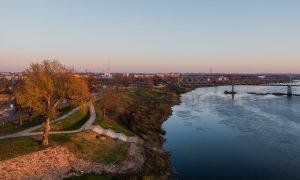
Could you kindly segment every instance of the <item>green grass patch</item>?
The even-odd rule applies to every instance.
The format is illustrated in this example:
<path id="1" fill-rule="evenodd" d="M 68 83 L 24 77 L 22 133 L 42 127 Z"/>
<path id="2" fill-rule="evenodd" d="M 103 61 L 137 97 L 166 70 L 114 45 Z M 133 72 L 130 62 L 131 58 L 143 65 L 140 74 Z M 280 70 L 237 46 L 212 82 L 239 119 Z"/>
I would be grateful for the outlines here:
<path id="1" fill-rule="evenodd" d="M 100 126 L 105 129 L 109 129 L 113 130 L 113 131 L 118 133 L 122 133 L 128 136 L 134 136 L 135 134 L 130 131 L 125 127 L 121 125 L 115 121 L 107 118 L 103 118 L 101 115 L 100 108 L 99 104 L 96 101 L 95 105 L 96 117 L 95 124 L 99 125 Z"/>
<path id="2" fill-rule="evenodd" d="M 63 135 L 51 135 L 50 137 L 51 141 L 60 144 L 65 144 L 71 152 L 75 153 L 78 157 L 94 161 L 108 164 L 113 163 L 119 162 L 123 160 L 127 157 L 127 153 L 129 144 L 121 141 L 106 137 L 101 136 L 91 131 L 86 131 L 78 133 Z"/>
<path id="3" fill-rule="evenodd" d="M 59 109 L 57 117 L 61 116 L 71 111 L 76 107 L 72 106 L 66 106 L 66 107 Z"/>
<path id="4" fill-rule="evenodd" d="M 1 161 L 12 158 L 22 155 L 37 151 L 42 150 L 43 148 L 40 141 L 34 138 L 30 137 L 22 137 L 18 138 L 12 138 L 8 139 L 0 140 L 0 161 Z"/>
<path id="5" fill-rule="evenodd" d="M 80 176 L 74 176 L 66 178 L 63 179 L 70 180 L 106 180 L 119 179 L 123 179 L 118 175 L 113 173 L 111 174 L 102 175 L 92 174 L 84 174 Z"/>
<path id="6" fill-rule="evenodd" d="M 133 89 L 124 93 L 124 96 L 130 99 L 141 100 L 150 100 L 148 101 L 155 100 L 165 99 L 169 98 L 170 94 L 172 96 L 176 96 L 176 94 L 166 90 L 162 89 L 158 89 L 152 88 L 153 89 L 140 88 L 136 88 L 138 89 Z"/>
<path id="7" fill-rule="evenodd" d="M 74 153 L 77 157 L 107 164 L 120 162 L 126 159 L 129 146 L 130 145 L 122 141 L 98 135 L 98 134 L 91 131 L 85 131 L 80 133 L 68 134 L 54 135 L 50 135 L 50 142 L 51 146 L 62 145 L 66 146 L 70 151 Z M 23 137 L 0 140 L 0 161 L 6 160 L 12 158 L 45 149 L 42 146 L 41 142 L 42 136 L 36 136 L 34 137 Z"/>
<path id="8" fill-rule="evenodd" d="M 84 109 L 79 111 L 67 118 L 63 120 L 58 122 L 51 125 L 51 130 L 54 131 L 63 131 L 72 130 L 76 130 L 80 128 L 86 123 L 90 116 L 90 114 L 88 108 L 89 107 L 84 107 Z"/>
<path id="9" fill-rule="evenodd" d="M 35 113 L 33 116 L 32 120 L 33 121 L 29 122 L 25 119 L 22 126 L 19 123 L 19 119 L 3 124 L 5 125 L 0 124 L 0 136 L 3 135 L 10 134 L 22 131 L 26 129 L 34 126 L 39 125 L 43 123 L 45 119 L 40 113 Z M 72 106 L 68 106 L 61 109 L 59 111 L 57 115 L 57 117 L 58 117 L 71 111 L 73 108 Z M 26 117 L 25 115 L 24 117 Z"/>
<path id="10" fill-rule="evenodd" d="M 24 121 L 22 126 L 20 125 L 19 124 L 19 120 L 14 121 L 3 124 L 5 125 L 0 125 L 0 135 L 2 135 L 14 133 L 27 129 L 27 128 L 35 126 L 40 124 L 44 122 L 44 117 L 41 115 L 35 115 L 37 116 L 33 117 L 31 122 L 25 121 Z"/>

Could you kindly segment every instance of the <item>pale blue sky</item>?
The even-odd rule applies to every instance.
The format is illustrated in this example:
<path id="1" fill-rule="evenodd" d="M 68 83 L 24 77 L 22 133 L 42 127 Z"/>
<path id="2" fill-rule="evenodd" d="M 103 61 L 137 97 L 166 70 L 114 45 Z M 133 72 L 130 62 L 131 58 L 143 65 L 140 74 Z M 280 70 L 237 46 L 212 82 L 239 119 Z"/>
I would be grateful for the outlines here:
<path id="1" fill-rule="evenodd" d="M 102 71 L 106 65 L 107 57 L 110 57 L 113 71 L 138 72 L 208 72 L 210 67 L 219 72 L 289 72 L 300 73 L 300 1 L 294 0 L 201 0 L 102 0 L 26 0 L 22 1 L 14 0 L 0 0 L 0 70 L 21 70 L 31 62 L 39 61 L 46 58 L 54 58 L 69 66 L 74 66 L 79 69 L 87 69 L 95 71 Z"/>

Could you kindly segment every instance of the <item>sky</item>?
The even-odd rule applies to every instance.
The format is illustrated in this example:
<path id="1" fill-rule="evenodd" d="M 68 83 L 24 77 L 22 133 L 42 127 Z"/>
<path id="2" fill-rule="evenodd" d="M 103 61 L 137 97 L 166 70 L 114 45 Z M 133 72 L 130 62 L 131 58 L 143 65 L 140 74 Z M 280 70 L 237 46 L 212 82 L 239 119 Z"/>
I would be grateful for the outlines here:
<path id="1" fill-rule="evenodd" d="M 28 0 L 24 1 L 14 0 L 0 0 L 0 71 L 22 71 L 32 62 L 37 62 L 47 59 L 57 59 L 63 64 L 73 67 L 79 70 L 101 72 L 106 69 L 109 60 L 113 72 L 209 72 L 212 67 L 213 72 L 236 73 L 300 73 L 300 1 L 296 0 L 196 0 L 81 0 Z"/>

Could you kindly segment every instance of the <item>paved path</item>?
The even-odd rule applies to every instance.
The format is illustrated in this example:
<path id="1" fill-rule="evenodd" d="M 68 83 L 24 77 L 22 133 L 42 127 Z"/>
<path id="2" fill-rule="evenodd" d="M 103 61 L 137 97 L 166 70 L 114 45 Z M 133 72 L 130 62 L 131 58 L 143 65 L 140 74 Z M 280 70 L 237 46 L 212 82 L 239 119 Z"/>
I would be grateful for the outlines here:
<path id="1" fill-rule="evenodd" d="M 41 125 L 34 126 L 19 132 L 7 135 L 1 136 L 0 135 L 0 139 L 4 139 L 8 138 L 15 137 L 27 136 L 34 131 L 38 130 L 39 129 L 43 128 L 44 124 L 39 124 Z M 69 112 L 52 121 L 51 120 L 51 124 L 61 121 L 71 116 L 80 110 L 80 107 L 78 107 Z"/>
<path id="2" fill-rule="evenodd" d="M 94 107 L 92 103 L 89 103 L 90 115 L 90 116 L 87 122 L 80 128 L 76 130 L 64 131 L 51 131 L 50 134 L 64 134 L 77 133 L 86 130 L 91 129 L 91 127 L 93 123 L 95 120 L 96 115 Z M 44 133 L 42 132 L 34 132 L 34 131 L 43 127 L 43 124 L 36 126 L 27 129 L 21 132 L 15 134 L 9 135 L 12 137 L 29 136 L 40 135 Z M 70 112 L 70 114 L 65 114 L 62 118 L 62 116 L 59 118 L 51 122 L 51 124 L 61 121 L 66 118 L 72 115 L 79 110 L 80 107 L 78 107 L 73 110 L 71 110 L 75 112 Z M 1 136 L 0 138 L 1 140 Z"/>
<path id="3" fill-rule="evenodd" d="M 112 138 L 121 140 L 125 142 L 134 143 L 143 143 L 143 140 L 138 137 L 134 136 L 133 137 L 129 137 L 121 133 L 117 133 L 110 129 L 103 129 L 101 126 L 97 125 L 93 125 L 93 122 L 94 124 L 96 118 L 96 114 L 94 106 L 92 102 L 89 103 L 90 116 L 87 122 L 80 128 L 76 130 L 66 131 L 51 131 L 50 134 L 64 134 L 77 133 L 86 130 L 91 130 L 101 135 L 103 135 L 108 136 Z M 19 132 L 12 134 L 1 136 L 0 135 L 0 139 L 4 139 L 17 137 L 28 136 L 40 135 L 44 133 L 42 132 L 33 132 L 39 129 L 43 128 L 44 124 L 39 124 L 41 125 L 34 126 L 20 132 Z M 52 121 L 51 120 L 51 124 L 61 121 L 69 117 L 79 111 L 80 107 L 78 107 L 56 119 Z"/>

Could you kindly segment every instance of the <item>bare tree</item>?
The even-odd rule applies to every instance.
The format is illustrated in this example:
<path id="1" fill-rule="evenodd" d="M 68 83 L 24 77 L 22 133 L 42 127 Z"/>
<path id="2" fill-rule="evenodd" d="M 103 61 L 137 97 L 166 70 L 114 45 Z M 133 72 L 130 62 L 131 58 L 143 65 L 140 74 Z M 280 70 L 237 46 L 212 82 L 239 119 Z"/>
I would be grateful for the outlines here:
<path id="1" fill-rule="evenodd" d="M 23 96 L 22 93 L 23 89 L 22 88 L 22 83 L 17 83 L 17 84 L 13 86 L 13 95 L 15 98 L 14 103 L 15 107 L 15 111 L 18 112 L 19 118 L 19 125 L 22 126 L 23 124 L 23 117 L 25 113 L 27 98 L 27 96 Z"/>
<path id="2" fill-rule="evenodd" d="M 85 80 L 80 76 L 75 76 L 73 70 L 67 68 L 55 60 L 45 60 L 40 63 L 32 63 L 28 69 L 24 72 L 25 78 L 22 93 L 16 98 L 20 100 L 26 99 L 25 105 L 39 111 L 46 116 L 44 124 L 43 143 L 44 147 L 45 146 L 49 145 L 50 121 L 55 118 L 57 112 L 59 107 L 63 102 L 66 98 L 70 102 L 76 104 L 83 104 L 87 102 L 89 97 L 89 92 L 87 84 Z"/>
<path id="3" fill-rule="evenodd" d="M 122 96 L 120 92 L 119 91 L 112 88 L 108 88 L 104 90 L 104 95 L 100 102 L 99 102 L 101 113 L 102 111 L 102 117 L 104 118 L 106 117 L 106 113 L 107 109 L 111 108 L 117 105 L 118 102 Z"/>
<path id="4" fill-rule="evenodd" d="M 28 122 L 30 123 L 32 120 L 32 118 L 34 110 L 33 108 L 28 106 L 26 109 L 26 112 L 28 116 Z"/>
<path id="5" fill-rule="evenodd" d="M 22 126 L 23 124 L 23 117 L 25 112 L 25 108 L 24 105 L 23 105 L 19 103 L 15 100 L 14 104 L 15 106 L 15 112 L 17 112 L 19 117 L 19 125 Z"/>

